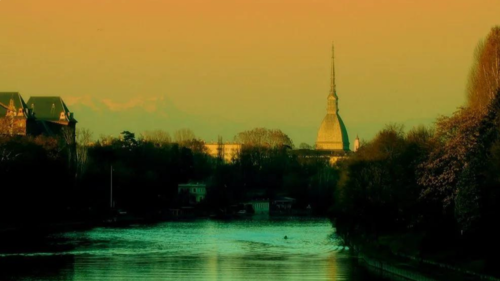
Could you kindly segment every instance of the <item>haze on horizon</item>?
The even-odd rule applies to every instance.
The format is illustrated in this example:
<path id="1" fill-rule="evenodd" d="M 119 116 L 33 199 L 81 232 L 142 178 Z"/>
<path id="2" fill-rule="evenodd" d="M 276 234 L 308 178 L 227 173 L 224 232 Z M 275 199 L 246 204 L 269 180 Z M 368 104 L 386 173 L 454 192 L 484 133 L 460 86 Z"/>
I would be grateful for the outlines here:
<path id="1" fill-rule="evenodd" d="M 340 112 L 349 133 L 351 148 L 356 135 L 368 140 L 386 124 L 396 122 L 410 127 L 417 124 L 430 124 L 437 116 L 450 114 L 465 101 L 465 87 L 475 48 L 479 40 L 485 37 L 493 26 L 500 24 L 500 0 L 412 1 L 390 0 L 373 1 L 325 0 L 179 0 L 0 0 L 0 79 L 0 91 L 19 91 L 25 99 L 38 95 L 58 95 L 64 99 L 79 122 L 78 127 L 86 127 L 98 134 L 117 134 L 124 129 L 139 133 L 143 130 L 162 129 L 170 132 L 187 126 L 204 140 L 214 140 L 220 134 L 228 141 L 238 132 L 256 127 L 279 128 L 290 136 L 297 145 L 304 141 L 313 145 L 321 121 L 326 112 L 326 98 L 329 91 L 331 44 L 335 43 L 336 73 Z"/>

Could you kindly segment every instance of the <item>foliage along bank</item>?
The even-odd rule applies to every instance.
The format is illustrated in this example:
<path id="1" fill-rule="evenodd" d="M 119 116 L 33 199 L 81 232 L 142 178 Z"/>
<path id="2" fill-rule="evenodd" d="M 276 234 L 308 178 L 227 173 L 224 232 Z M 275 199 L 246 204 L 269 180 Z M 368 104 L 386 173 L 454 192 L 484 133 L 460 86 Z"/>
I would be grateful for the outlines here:
<path id="1" fill-rule="evenodd" d="M 323 159 L 307 159 L 294 153 L 292 141 L 281 131 L 258 128 L 253 130 L 240 133 L 238 137 L 243 146 L 239 156 L 231 162 L 209 156 L 203 143 L 189 129 L 176 132 L 174 140 L 164 131 L 149 132 L 137 138 L 133 132 L 123 131 L 119 138 L 103 137 L 94 142 L 89 131 L 84 129 L 77 131 L 76 146 L 67 143 L 64 138 L 53 137 L 5 136 L 0 137 L 0 176 L 2 180 L 0 192 L 0 226 L 43 224 L 54 222 L 100 220 L 109 213 L 111 202 L 111 166 L 112 170 L 114 209 L 122 209 L 139 217 L 152 218 L 163 218 L 169 210 L 187 205 L 178 195 L 178 183 L 201 182 L 208 184 L 208 193 L 205 201 L 196 207 L 207 213 L 249 200 L 257 196 L 271 199 L 280 196 L 289 196 L 297 199 L 296 207 L 305 209 L 310 204 L 315 214 L 325 214 L 333 202 L 333 193 L 339 173 Z"/>
<path id="2" fill-rule="evenodd" d="M 500 27 L 494 27 L 486 39 L 478 44 L 470 74 L 467 92 L 467 104 L 448 117 L 439 117 L 433 128 L 417 127 L 405 133 L 400 126 L 390 125 L 378 133 L 374 139 L 364 144 L 354 156 L 342 162 L 340 179 L 331 213 L 338 231 L 347 242 L 355 242 L 361 245 L 384 246 L 395 252 L 450 262 L 476 270 L 500 275 L 497 265 L 500 243 L 496 224 L 500 219 Z"/>

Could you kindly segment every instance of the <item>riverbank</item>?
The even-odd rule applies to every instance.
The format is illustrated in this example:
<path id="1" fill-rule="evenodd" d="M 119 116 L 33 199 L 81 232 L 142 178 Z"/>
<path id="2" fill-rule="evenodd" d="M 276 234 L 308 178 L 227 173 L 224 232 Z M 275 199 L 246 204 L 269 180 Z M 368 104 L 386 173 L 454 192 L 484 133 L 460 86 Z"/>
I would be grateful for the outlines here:
<path id="1" fill-rule="evenodd" d="M 406 280 L 423 281 L 432 281 L 449 280 L 460 281 L 479 280 L 500 281 L 500 278 L 482 273 L 483 272 L 474 271 L 467 267 L 454 266 L 449 264 L 402 253 L 392 249 L 390 243 L 402 245 L 395 236 L 392 240 L 383 237 L 375 241 L 363 242 L 358 239 L 354 244 L 351 240 L 351 246 L 356 253 L 361 264 L 372 270 L 383 272 L 395 276 L 401 277 Z M 407 241 L 407 249 L 411 248 L 411 242 Z M 408 237 L 401 240 L 408 240 Z M 391 243 L 386 242 L 391 241 Z"/>

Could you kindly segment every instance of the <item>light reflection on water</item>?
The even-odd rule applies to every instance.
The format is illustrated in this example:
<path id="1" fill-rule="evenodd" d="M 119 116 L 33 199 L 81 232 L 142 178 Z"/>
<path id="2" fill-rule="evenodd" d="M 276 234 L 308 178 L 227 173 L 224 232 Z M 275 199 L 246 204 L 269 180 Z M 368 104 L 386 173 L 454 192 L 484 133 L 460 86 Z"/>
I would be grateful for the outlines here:
<path id="1" fill-rule="evenodd" d="M 206 220 L 187 222 L 172 222 L 143 226 L 139 225 L 125 228 L 98 228 L 88 231 L 68 232 L 54 236 L 54 248 L 63 250 L 26 253 L 0 253 L 0 266 L 6 269 L 0 274 L 1 280 L 139 280 L 275 280 L 348 280 L 353 281 L 378 280 L 357 264 L 347 251 L 343 250 L 329 221 L 325 219 L 267 219 L 263 218 L 225 222 Z"/>

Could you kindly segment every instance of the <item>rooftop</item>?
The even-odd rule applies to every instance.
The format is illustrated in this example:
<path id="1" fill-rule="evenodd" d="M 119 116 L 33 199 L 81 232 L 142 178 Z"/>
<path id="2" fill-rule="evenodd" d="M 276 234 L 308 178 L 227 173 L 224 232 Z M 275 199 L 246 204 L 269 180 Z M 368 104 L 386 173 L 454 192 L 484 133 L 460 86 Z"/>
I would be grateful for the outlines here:
<path id="1" fill-rule="evenodd" d="M 57 96 L 36 96 L 30 98 L 27 103 L 30 109 L 32 109 L 37 119 L 45 121 L 58 122 L 77 122 L 73 117 L 73 116 L 64 102 L 61 97 Z"/>
<path id="2" fill-rule="evenodd" d="M 0 116 L 6 116 L 10 106 L 11 106 L 11 101 L 17 116 L 20 117 L 19 113 L 21 112 L 21 116 L 26 117 L 28 117 L 29 113 L 28 107 L 21 96 L 18 92 L 0 92 Z M 21 111 L 19 110 L 22 109 Z"/>

